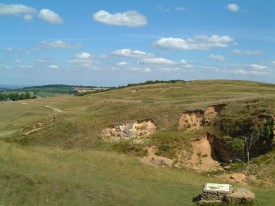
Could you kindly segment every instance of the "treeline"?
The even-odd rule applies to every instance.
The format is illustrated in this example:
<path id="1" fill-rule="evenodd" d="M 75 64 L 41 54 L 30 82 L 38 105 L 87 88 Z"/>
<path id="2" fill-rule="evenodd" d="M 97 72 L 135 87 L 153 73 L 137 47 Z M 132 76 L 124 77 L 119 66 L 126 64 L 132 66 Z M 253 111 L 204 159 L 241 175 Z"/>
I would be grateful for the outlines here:
<path id="1" fill-rule="evenodd" d="M 109 88 L 107 89 L 96 89 L 89 91 L 79 93 L 78 91 L 75 95 L 76 96 L 83 96 L 91 94 L 99 93 L 109 91 L 114 89 L 116 88 Z"/>
<path id="2" fill-rule="evenodd" d="M 69 94 L 76 94 L 77 92 L 76 90 L 75 92 L 74 86 L 66 85 L 60 85 L 56 84 L 58 85 L 47 85 L 39 86 L 25 87 L 21 90 L 25 91 L 32 92 L 36 94 L 43 93 L 43 92 L 52 93 Z"/>
<path id="3" fill-rule="evenodd" d="M 166 80 L 168 81 L 162 80 L 150 80 L 146 81 L 142 83 L 136 83 L 128 84 L 125 86 L 120 86 L 119 88 L 131 87 L 135 86 L 146 85 L 154 84 L 163 83 L 173 83 L 182 82 L 186 82 L 183 80 Z"/>
<path id="4" fill-rule="evenodd" d="M 89 94 L 93 94 L 97 93 L 104 92 L 117 89 L 122 89 L 124 88 L 137 86 L 146 85 L 162 83 L 179 83 L 179 82 L 183 83 L 186 81 L 182 80 L 166 80 L 168 81 L 162 80 L 149 80 L 147 81 L 146 81 L 142 83 L 137 83 L 127 84 L 126 86 L 112 87 L 111 87 L 107 89 L 96 90 L 84 92 L 82 93 L 76 93 L 75 96 L 84 96 Z"/>
<path id="5" fill-rule="evenodd" d="M 38 98 L 34 95 L 30 95 L 32 94 L 28 92 L 20 93 L 15 93 L 13 92 L 8 94 L 4 93 L 0 93 L 0 101 L 6 101 L 10 100 L 15 101 L 29 99 L 33 99 Z"/>

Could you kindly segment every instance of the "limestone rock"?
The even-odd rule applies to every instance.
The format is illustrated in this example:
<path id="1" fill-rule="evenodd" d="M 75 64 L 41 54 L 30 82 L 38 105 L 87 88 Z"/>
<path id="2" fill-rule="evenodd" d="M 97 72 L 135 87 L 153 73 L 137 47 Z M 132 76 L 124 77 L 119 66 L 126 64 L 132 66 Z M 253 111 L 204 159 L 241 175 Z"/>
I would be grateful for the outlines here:
<path id="1" fill-rule="evenodd" d="M 104 129 L 101 133 L 102 138 L 107 141 L 114 141 L 125 140 L 133 138 L 145 137 L 150 135 L 154 133 L 156 130 L 156 124 L 151 120 L 141 120 L 143 121 L 138 121 L 110 127 Z"/>
<path id="2" fill-rule="evenodd" d="M 233 193 L 225 195 L 225 198 L 226 202 L 237 204 L 242 204 L 251 203 L 253 202 L 255 198 L 255 194 L 249 190 L 244 188 L 239 188 L 235 190 L 234 189 Z"/>
<path id="3" fill-rule="evenodd" d="M 255 194 L 249 190 L 244 188 L 233 189 L 232 185 L 226 184 L 220 184 L 208 183 L 203 186 L 203 188 L 202 193 L 198 196 L 194 198 L 194 201 L 201 205 L 209 205 L 222 203 L 237 204 L 248 204 L 253 203 L 253 202 L 255 198 Z"/>

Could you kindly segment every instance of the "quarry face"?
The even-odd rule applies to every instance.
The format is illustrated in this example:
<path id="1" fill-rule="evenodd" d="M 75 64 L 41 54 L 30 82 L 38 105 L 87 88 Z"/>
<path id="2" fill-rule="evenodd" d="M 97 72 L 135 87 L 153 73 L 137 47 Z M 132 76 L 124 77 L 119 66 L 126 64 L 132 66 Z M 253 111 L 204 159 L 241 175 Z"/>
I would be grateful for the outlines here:
<path id="1" fill-rule="evenodd" d="M 146 137 L 155 133 L 157 128 L 156 124 L 151 120 L 140 120 L 142 121 L 137 121 L 123 124 L 109 127 L 104 129 L 101 133 L 101 137 L 105 140 L 108 141 L 115 141 L 131 139 L 136 138 Z"/>

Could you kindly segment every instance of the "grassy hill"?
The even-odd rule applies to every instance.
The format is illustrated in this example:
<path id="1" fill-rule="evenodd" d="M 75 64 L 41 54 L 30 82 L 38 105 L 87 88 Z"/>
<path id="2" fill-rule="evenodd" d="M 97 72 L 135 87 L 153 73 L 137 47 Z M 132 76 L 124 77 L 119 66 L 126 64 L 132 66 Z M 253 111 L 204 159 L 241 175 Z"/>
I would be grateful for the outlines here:
<path id="1" fill-rule="evenodd" d="M 186 169 L 173 169 L 143 165 L 137 158 L 145 146 L 155 145 L 162 149 L 164 145 L 169 146 L 169 150 L 164 149 L 162 155 L 169 157 L 180 147 L 186 149 L 190 148 L 190 140 L 199 136 L 209 130 L 216 130 L 212 126 L 189 132 L 177 131 L 179 118 L 183 111 L 206 108 L 210 105 L 221 104 L 228 104 L 226 112 L 228 116 L 237 114 L 240 108 L 245 108 L 249 104 L 251 108 L 260 109 L 264 108 L 268 112 L 275 114 L 275 85 L 256 82 L 240 81 L 196 81 L 152 84 L 148 85 L 140 85 L 82 96 L 61 96 L 14 102 L 0 102 L 0 138 L 4 141 L 0 141 L 0 204 L 9 205 L 81 205 L 193 205 L 192 198 L 199 193 L 202 185 L 207 181 L 220 182 L 213 173 L 201 174 L 195 173 Z M 144 119 L 153 120 L 157 126 L 157 132 L 142 145 L 136 145 L 104 142 L 99 135 L 104 128 Z M 251 161 L 258 167 L 257 172 L 261 171 L 263 178 L 267 178 L 275 174 L 274 158 L 275 154 L 274 150 Z M 257 200 L 256 205 L 274 205 L 275 199 L 273 194 L 275 190 L 274 186 L 248 185 L 256 194 Z M 263 170 L 268 167 L 268 171 Z"/>

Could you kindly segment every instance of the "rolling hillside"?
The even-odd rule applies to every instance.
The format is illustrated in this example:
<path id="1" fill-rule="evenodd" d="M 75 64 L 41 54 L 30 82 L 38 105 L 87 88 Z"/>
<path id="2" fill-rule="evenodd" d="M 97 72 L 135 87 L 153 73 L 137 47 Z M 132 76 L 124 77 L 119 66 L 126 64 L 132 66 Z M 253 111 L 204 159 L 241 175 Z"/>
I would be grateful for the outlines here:
<path id="1" fill-rule="evenodd" d="M 210 81 L 198 81 L 162 83 L 129 87 L 82 96 L 59 96 L 13 102 L 0 102 L 0 109 L 0 169 L 1 188 L 0 199 L 2 205 L 34 205 L 38 203 L 42 205 L 167 205 L 194 205 L 191 199 L 199 193 L 202 185 L 208 181 L 214 182 L 229 181 L 218 178 L 221 174 L 247 171 L 253 173 L 254 181 L 245 182 L 246 186 L 256 193 L 256 205 L 273 205 L 274 200 L 275 183 L 274 146 L 265 150 L 252 149 L 251 154 L 255 156 L 251 161 L 252 169 L 247 167 L 245 163 L 234 162 L 229 169 L 218 171 L 202 171 L 199 163 L 192 167 L 191 162 L 196 146 L 196 140 L 206 138 L 212 148 L 218 150 L 220 146 L 216 142 L 218 137 L 224 138 L 230 135 L 234 137 L 245 132 L 241 129 L 237 130 L 234 126 L 248 120 L 252 122 L 249 126 L 262 126 L 268 120 L 275 117 L 275 85 L 256 82 L 242 81 L 208 80 Z M 211 147 L 209 153 L 196 155 L 202 155 L 196 161 L 203 161 L 207 159 L 228 165 L 224 153 L 216 152 L 221 157 L 212 158 Z M 222 109 L 214 110 L 218 105 L 222 105 Z M 185 167 L 185 162 L 191 165 Z M 182 118 L 184 123 L 179 123 Z"/>

